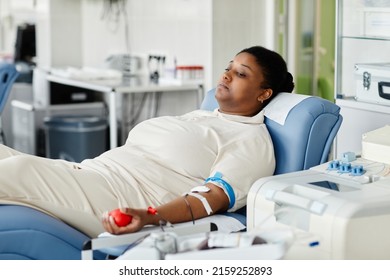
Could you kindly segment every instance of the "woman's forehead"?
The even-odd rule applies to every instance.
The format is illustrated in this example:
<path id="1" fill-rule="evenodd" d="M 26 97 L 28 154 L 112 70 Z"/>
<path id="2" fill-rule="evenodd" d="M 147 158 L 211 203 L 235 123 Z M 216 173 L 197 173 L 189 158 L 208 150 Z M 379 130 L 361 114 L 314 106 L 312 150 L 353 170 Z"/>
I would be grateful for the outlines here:
<path id="1" fill-rule="evenodd" d="M 251 54 L 243 52 L 244 53 L 240 53 L 234 57 L 234 59 L 230 62 L 232 63 L 240 65 L 251 70 L 252 71 L 260 71 L 260 67 L 255 57 Z"/>

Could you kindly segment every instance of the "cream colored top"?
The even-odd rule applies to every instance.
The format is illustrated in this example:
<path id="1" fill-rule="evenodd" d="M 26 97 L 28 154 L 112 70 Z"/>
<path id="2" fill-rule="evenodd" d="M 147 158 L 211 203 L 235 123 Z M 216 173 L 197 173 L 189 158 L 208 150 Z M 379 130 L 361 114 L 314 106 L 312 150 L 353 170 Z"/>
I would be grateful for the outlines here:
<path id="1" fill-rule="evenodd" d="M 137 207 L 156 206 L 166 203 L 188 191 L 193 187 L 204 184 L 206 179 L 213 176 L 217 173 L 222 175 L 223 181 L 230 185 L 234 193 L 234 203 L 230 211 L 238 209 L 246 204 L 246 197 L 250 187 L 260 177 L 273 175 L 275 163 L 272 141 L 264 123 L 264 116 L 263 111 L 253 117 L 245 117 L 220 113 L 217 109 L 212 112 L 199 110 L 180 116 L 168 116 L 155 118 L 144 121 L 131 130 L 124 145 L 106 152 L 93 159 L 84 160 L 79 166 L 95 170 L 101 174 L 117 192 L 118 198 L 123 206 Z M 126 188 L 131 188 L 131 196 L 126 193 Z"/>

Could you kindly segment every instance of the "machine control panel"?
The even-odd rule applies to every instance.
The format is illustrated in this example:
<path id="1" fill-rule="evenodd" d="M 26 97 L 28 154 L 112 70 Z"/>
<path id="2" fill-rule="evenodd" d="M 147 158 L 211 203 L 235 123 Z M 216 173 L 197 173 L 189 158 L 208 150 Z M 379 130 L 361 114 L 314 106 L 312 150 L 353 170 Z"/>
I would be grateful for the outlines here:
<path id="1" fill-rule="evenodd" d="M 363 158 L 357 157 L 352 152 L 344 153 L 341 159 L 337 159 L 312 168 L 310 169 L 320 172 L 354 181 L 365 184 L 366 183 L 371 183 L 378 180 L 382 179 L 386 177 L 390 177 L 390 165 L 384 163 L 371 161 Z"/>

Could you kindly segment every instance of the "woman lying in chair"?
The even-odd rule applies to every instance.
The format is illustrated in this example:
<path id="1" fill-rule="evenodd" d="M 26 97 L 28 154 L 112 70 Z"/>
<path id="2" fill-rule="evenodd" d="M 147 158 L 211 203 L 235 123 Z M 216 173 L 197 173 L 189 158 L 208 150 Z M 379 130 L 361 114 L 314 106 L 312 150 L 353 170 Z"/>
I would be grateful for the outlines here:
<path id="1" fill-rule="evenodd" d="M 262 110 L 267 103 L 280 92 L 291 92 L 294 86 L 292 76 L 287 70 L 286 63 L 279 54 L 261 47 L 256 46 L 240 51 L 228 65 L 216 88 L 216 98 L 220 107 L 212 112 L 199 110 L 177 117 L 167 116 L 146 120 L 131 130 L 124 145 L 106 152 L 96 158 L 84 160 L 80 163 L 38 157 L 21 153 L 5 146 L 0 146 L 0 203 L 24 205 L 35 208 L 58 218 L 92 237 L 104 231 L 117 234 L 134 232 L 149 224 L 158 224 L 162 220 L 174 223 L 190 221 L 220 212 L 237 210 L 246 204 L 246 197 L 250 187 L 258 178 L 273 175 L 275 163 L 272 141 L 263 122 L 264 115 Z M 132 220 L 128 225 L 118 226 L 107 211 L 120 207 L 122 212 L 132 215 Z"/>

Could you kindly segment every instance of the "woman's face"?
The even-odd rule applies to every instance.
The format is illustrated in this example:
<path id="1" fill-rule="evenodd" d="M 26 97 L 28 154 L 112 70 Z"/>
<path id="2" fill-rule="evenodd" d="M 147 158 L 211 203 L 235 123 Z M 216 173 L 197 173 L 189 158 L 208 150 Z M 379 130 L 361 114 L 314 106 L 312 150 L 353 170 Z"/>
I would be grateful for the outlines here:
<path id="1" fill-rule="evenodd" d="M 252 116 L 258 113 L 263 108 L 262 101 L 268 99 L 272 94 L 272 89 L 265 89 L 260 86 L 263 84 L 264 78 L 263 73 L 254 56 L 244 52 L 237 55 L 229 64 L 219 81 L 216 91 L 216 98 L 219 104 L 219 110 L 224 113 L 247 116 Z"/>

